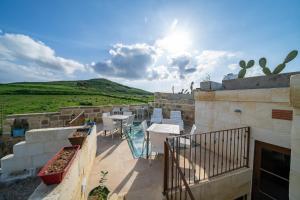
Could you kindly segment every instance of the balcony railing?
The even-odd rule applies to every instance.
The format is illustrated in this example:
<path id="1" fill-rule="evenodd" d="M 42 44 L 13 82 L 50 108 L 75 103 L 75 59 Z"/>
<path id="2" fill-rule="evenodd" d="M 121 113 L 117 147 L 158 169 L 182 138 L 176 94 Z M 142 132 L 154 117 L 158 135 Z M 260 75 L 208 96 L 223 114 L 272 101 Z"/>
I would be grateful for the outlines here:
<path id="1" fill-rule="evenodd" d="M 198 133 L 191 135 L 184 135 L 168 138 L 165 144 L 164 177 L 164 193 L 167 199 L 190 199 L 194 199 L 191 191 L 188 185 L 198 183 L 201 181 L 227 173 L 245 167 L 249 167 L 249 153 L 250 131 L 250 127 L 237 128 L 203 133 Z"/>

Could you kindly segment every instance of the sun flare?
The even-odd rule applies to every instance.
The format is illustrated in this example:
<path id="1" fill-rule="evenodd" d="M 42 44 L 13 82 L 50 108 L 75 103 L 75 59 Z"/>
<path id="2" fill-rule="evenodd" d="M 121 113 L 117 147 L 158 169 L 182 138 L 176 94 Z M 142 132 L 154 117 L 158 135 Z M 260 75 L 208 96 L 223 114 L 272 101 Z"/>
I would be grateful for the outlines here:
<path id="1" fill-rule="evenodd" d="M 175 54 L 182 53 L 189 49 L 191 45 L 191 38 L 190 34 L 186 31 L 176 30 L 174 30 L 169 33 L 162 39 L 157 42 L 158 46 L 166 50 L 171 53 Z"/>

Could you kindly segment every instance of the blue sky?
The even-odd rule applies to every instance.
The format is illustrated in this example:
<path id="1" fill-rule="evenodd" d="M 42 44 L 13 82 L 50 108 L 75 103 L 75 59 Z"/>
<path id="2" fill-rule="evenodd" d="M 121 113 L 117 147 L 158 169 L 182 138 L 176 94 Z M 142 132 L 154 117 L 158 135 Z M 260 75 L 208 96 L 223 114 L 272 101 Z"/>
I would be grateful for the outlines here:
<path id="1" fill-rule="evenodd" d="M 199 82 L 209 74 L 212 80 L 221 81 L 224 75 L 230 73 L 239 73 L 238 63 L 240 59 L 253 59 L 258 63 L 259 58 L 263 56 L 267 58 L 271 69 L 282 61 L 288 52 L 294 49 L 300 50 L 300 1 L 267 0 L 241 1 L 149 1 L 66 1 L 29 1 L 1 0 L 0 5 L 0 82 L 36 81 L 84 79 L 103 77 L 128 85 L 152 91 L 170 91 L 173 84 L 177 92 L 183 88 L 187 88 L 191 81 L 195 81 L 195 86 L 199 87 Z M 288 64 L 283 72 L 300 71 L 300 56 Z M 262 74 L 259 66 L 255 65 L 245 76 L 252 76 Z"/>

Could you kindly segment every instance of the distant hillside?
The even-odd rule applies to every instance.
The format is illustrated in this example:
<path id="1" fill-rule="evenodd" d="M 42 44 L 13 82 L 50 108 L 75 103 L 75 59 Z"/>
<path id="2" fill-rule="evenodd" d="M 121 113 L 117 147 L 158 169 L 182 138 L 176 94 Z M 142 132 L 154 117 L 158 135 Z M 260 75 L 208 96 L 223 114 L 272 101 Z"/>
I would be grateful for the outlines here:
<path id="1" fill-rule="evenodd" d="M 92 80 L 68 81 L 41 82 L 22 82 L 16 83 L 0 84 L 0 95 L 8 95 L 12 94 L 17 95 L 23 94 L 21 95 L 74 95 L 97 94 L 113 96 L 127 96 L 134 97 L 147 96 L 152 95 L 152 93 L 139 89 L 130 87 L 105 79 L 90 79 Z"/>
<path id="2" fill-rule="evenodd" d="M 145 103 L 153 101 L 153 94 L 149 92 L 139 89 L 130 87 L 110 81 L 106 79 L 90 79 L 92 80 L 68 81 L 44 82 L 25 82 L 4 84 L 0 84 L 0 104 L 3 104 L 5 115 L 10 114 L 24 113 L 45 112 L 58 111 L 60 107 L 73 106 L 90 106 L 111 105 Z"/>

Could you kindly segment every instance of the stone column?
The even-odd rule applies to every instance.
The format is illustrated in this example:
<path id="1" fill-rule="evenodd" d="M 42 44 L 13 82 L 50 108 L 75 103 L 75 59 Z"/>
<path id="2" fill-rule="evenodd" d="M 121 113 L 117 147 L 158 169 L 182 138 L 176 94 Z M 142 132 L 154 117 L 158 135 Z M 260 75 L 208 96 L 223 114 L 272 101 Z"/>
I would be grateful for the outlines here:
<path id="1" fill-rule="evenodd" d="M 291 134 L 291 158 L 290 175 L 289 196 L 290 200 L 296 200 L 300 199 L 300 189 L 299 191 L 300 185 L 300 74 L 296 75 L 291 76 L 290 81 L 290 102 L 293 107 L 293 118 Z"/>

